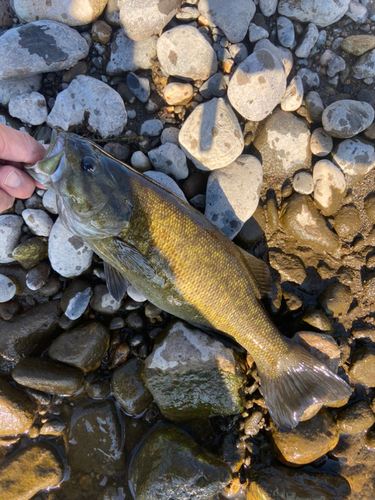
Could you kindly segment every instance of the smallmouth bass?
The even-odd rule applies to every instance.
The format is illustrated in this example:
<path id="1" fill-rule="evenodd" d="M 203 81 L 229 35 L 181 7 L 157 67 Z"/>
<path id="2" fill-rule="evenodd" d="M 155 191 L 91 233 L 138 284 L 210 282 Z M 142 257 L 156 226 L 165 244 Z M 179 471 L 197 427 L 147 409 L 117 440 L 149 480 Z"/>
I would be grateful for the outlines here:
<path id="1" fill-rule="evenodd" d="M 259 299 L 270 289 L 271 281 L 267 265 L 244 251 L 231 241 L 201 213 L 155 182 L 115 159 L 92 142 L 70 133 L 54 131 L 50 146 L 44 159 L 27 168 L 29 174 L 57 195 L 59 216 L 72 233 L 82 238 L 104 261 L 108 288 L 113 297 L 118 300 L 124 295 L 127 279 L 156 306 L 194 325 L 217 330 L 229 335 L 250 352 L 256 363 L 266 404 L 272 418 L 279 427 L 295 427 L 305 409 L 311 405 L 344 399 L 352 393 L 349 386 L 326 366 L 303 349 L 282 336 L 268 316 Z"/>

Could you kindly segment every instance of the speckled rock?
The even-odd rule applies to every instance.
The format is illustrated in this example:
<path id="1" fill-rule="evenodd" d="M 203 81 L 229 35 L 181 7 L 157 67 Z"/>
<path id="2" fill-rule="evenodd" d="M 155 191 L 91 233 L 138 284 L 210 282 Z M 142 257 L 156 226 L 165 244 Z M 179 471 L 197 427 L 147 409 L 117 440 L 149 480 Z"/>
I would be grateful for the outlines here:
<path id="1" fill-rule="evenodd" d="M 198 7 L 201 14 L 209 21 L 223 30 L 226 37 L 231 43 L 241 42 L 246 36 L 250 21 L 251 21 L 255 13 L 256 8 L 254 2 L 251 0 L 248 1 L 242 0 L 237 1 L 235 7 L 224 0 L 199 0 Z"/>
<path id="2" fill-rule="evenodd" d="M 325 109 L 322 116 L 323 127 L 327 133 L 333 137 L 342 138 L 349 138 L 358 134 L 370 126 L 374 119 L 375 112 L 372 106 L 366 102 L 355 101 L 350 99 L 333 102 Z"/>
<path id="3" fill-rule="evenodd" d="M 148 171 L 143 175 L 150 178 L 167 189 L 171 191 L 185 201 L 187 200 L 183 192 L 176 182 L 170 177 L 166 174 L 162 172 L 156 171 Z"/>
<path id="4" fill-rule="evenodd" d="M 294 26 L 291 20 L 286 17 L 282 16 L 278 16 L 277 21 L 277 32 L 279 41 L 282 46 L 288 48 L 293 48 L 295 44 L 295 33 Z"/>
<path id="5" fill-rule="evenodd" d="M 53 225 L 53 221 L 49 215 L 45 211 L 36 209 L 26 209 L 22 211 L 22 216 L 25 222 L 28 226 L 32 233 L 39 236 L 49 236 Z"/>
<path id="6" fill-rule="evenodd" d="M 278 7 L 278 13 L 292 20 L 298 21 L 302 23 L 311 22 L 315 23 L 319 27 L 326 27 L 338 21 L 346 12 L 349 6 L 350 0 L 317 0 L 314 4 L 309 0 L 295 1 L 297 0 L 280 0 Z"/>
<path id="7" fill-rule="evenodd" d="M 158 0 L 128 0 L 119 4 L 120 8 L 119 17 L 120 23 L 126 35 L 133 40 L 138 41 L 143 41 L 160 32 L 169 22 L 181 6 L 182 0 L 169 0 L 162 2 Z"/>
<path id="8" fill-rule="evenodd" d="M 92 131 L 97 132 L 103 137 L 118 135 L 122 132 L 127 120 L 127 115 L 124 103 L 120 95 L 107 84 L 97 79 L 83 75 L 78 75 L 71 83 L 68 88 L 58 94 L 54 107 L 48 116 L 47 123 L 50 127 L 54 127 L 58 126 L 65 130 L 69 130 L 70 127 L 81 125 L 87 120 L 89 126 Z"/>
<path id="9" fill-rule="evenodd" d="M 337 147 L 335 147 L 332 153 L 333 160 L 340 168 L 343 171 L 348 187 L 352 187 L 358 183 L 375 165 L 375 148 L 371 143 L 357 138 L 343 140 Z"/>
<path id="10" fill-rule="evenodd" d="M 33 237 L 26 240 L 21 243 L 13 250 L 12 255 L 15 260 L 21 264 L 23 268 L 28 270 L 32 268 L 47 257 L 48 252 L 47 245 L 43 239 L 39 237 Z"/>
<path id="11" fill-rule="evenodd" d="M 39 74 L 28 77 L 24 77 L 12 79 L 4 80 L 0 80 L 0 104 L 6 106 L 12 98 L 24 94 L 28 94 L 32 92 L 36 92 L 40 90 L 42 81 L 42 75 Z"/>
<path id="12" fill-rule="evenodd" d="M 319 127 L 313 131 L 311 136 L 310 147 L 313 154 L 319 157 L 323 157 L 328 155 L 331 151 L 333 147 L 333 140 L 331 136 L 325 132 L 323 128 Z"/>
<path id="13" fill-rule="evenodd" d="M 204 418 L 214 415 L 231 415 L 242 411 L 242 401 L 239 392 L 244 379 L 237 369 L 232 351 L 219 342 L 208 337 L 204 333 L 178 321 L 168 327 L 162 339 L 156 342 L 152 354 L 145 360 L 144 378 L 149 389 L 164 416 L 172 420 L 186 420 L 198 418 Z M 178 349 L 173 348 L 178 345 Z"/>
<path id="14" fill-rule="evenodd" d="M 293 342 L 298 344 L 305 348 L 308 352 L 328 366 L 336 374 L 341 361 L 340 354 L 340 350 L 336 342 L 331 335 L 306 331 L 299 331 L 292 338 Z"/>
<path id="15" fill-rule="evenodd" d="M 297 194 L 289 198 L 282 208 L 281 216 L 280 220 L 285 230 L 292 236 L 302 245 L 312 248 L 319 253 L 324 252 L 328 252 L 332 254 L 336 253 L 340 246 L 339 237 L 328 228 L 324 217 L 318 213 L 309 197 Z"/>
<path id="16" fill-rule="evenodd" d="M 375 48 L 361 56 L 357 62 L 356 62 L 352 68 L 352 73 L 355 79 L 360 79 L 373 78 L 375 75 Z"/>
<path id="17" fill-rule="evenodd" d="M 112 29 L 110 25 L 108 24 L 103 20 L 97 20 L 92 24 L 91 33 L 91 34 L 93 41 L 98 42 L 104 45 L 106 44 L 110 41 L 112 33 Z"/>
<path id="18" fill-rule="evenodd" d="M 349 434 L 354 434 L 368 430 L 375 422 L 375 415 L 367 401 L 360 400 L 340 411 L 336 419 L 339 429 L 343 432 Z"/>
<path id="19" fill-rule="evenodd" d="M 215 171 L 210 174 L 207 185 L 205 215 L 210 220 L 231 239 L 235 237 L 242 227 L 246 220 L 251 217 L 258 205 L 263 176 L 262 173 L 262 166 L 258 159 L 250 155 L 240 155 L 235 161 L 226 167 Z"/>
<path id="20" fill-rule="evenodd" d="M 314 197 L 315 203 L 324 215 L 328 216 L 334 214 L 340 206 L 346 191 L 346 182 L 344 174 L 338 167 L 328 160 L 319 160 L 314 166 L 313 172 L 314 192 Z"/>
<path id="21" fill-rule="evenodd" d="M 339 431 L 333 419 L 327 410 L 323 409 L 310 420 L 298 424 L 296 428 L 282 430 L 277 428 L 275 424 L 271 421 L 271 435 L 274 448 L 278 458 L 287 463 L 292 463 L 296 465 L 301 465 L 310 463 L 319 458 L 331 450 L 337 445 L 339 438 Z M 314 446 L 310 446 L 313 439 Z"/>
<path id="22" fill-rule="evenodd" d="M 352 35 L 343 39 L 341 43 L 341 48 L 346 52 L 353 55 L 360 56 L 369 51 L 375 48 L 375 35 Z"/>
<path id="23" fill-rule="evenodd" d="M 279 249 L 269 249 L 269 259 L 270 265 L 280 273 L 282 283 L 284 281 L 297 283 L 301 285 L 306 278 L 306 271 L 303 263 L 299 257 L 293 255 L 289 255 L 284 253 Z"/>
<path id="24" fill-rule="evenodd" d="M 6 31 L 0 40 L 0 79 L 26 77 L 46 72 L 56 71 L 72 67 L 80 60 L 87 56 L 89 47 L 85 39 L 75 30 L 63 24 L 53 21 L 37 21 Z"/>
<path id="25" fill-rule="evenodd" d="M 291 81 L 286 90 L 280 104 L 282 110 L 287 111 L 295 111 L 301 106 L 303 99 L 304 92 L 302 80 L 299 76 L 295 76 Z"/>
<path id="26" fill-rule="evenodd" d="M 164 71 L 169 75 L 177 76 L 194 80 L 206 80 L 217 71 L 217 61 L 216 54 L 210 44 L 198 30 L 197 28 L 189 25 L 181 25 L 163 33 L 158 40 L 157 45 L 157 56 Z"/>
<path id="27" fill-rule="evenodd" d="M 146 40 L 137 42 L 127 37 L 121 29 L 115 33 L 111 46 L 110 60 L 107 65 L 107 73 L 111 75 L 121 74 L 128 71 L 135 71 L 138 69 L 149 69 L 152 65 L 152 59 L 156 57 L 156 46 L 158 38 L 159 37 L 153 36 Z"/>
<path id="28" fill-rule="evenodd" d="M 253 144 L 262 156 L 262 161 L 265 179 L 271 177 L 275 179 L 283 180 L 293 175 L 297 170 L 310 168 L 311 161 L 310 138 L 310 132 L 306 121 L 296 117 L 291 113 L 280 110 L 277 110 L 258 127 Z"/>
<path id="29" fill-rule="evenodd" d="M 180 146 L 186 154 L 188 158 L 192 160 L 197 167 L 203 170 L 213 170 L 227 166 L 237 158 L 242 152 L 244 144 L 241 128 L 235 115 L 230 105 L 223 98 L 215 98 L 207 102 L 198 105 L 185 121 L 182 126 L 180 131 L 179 138 Z"/>
<path id="30" fill-rule="evenodd" d="M 133 458 L 129 472 L 129 482 L 137 500 L 155 500 L 175 497 L 181 499 L 196 498 L 200 500 L 211 500 L 231 479 L 231 473 L 229 467 L 223 462 L 199 446 L 183 431 L 169 425 L 164 425 L 155 428 L 145 437 Z"/>
<path id="31" fill-rule="evenodd" d="M 375 387 L 375 349 L 372 347 L 363 346 L 358 348 L 354 351 L 349 369 L 349 376 L 358 382 L 370 387 Z"/>
<path id="32" fill-rule="evenodd" d="M 15 259 L 12 257 L 12 253 L 18 244 L 21 233 L 21 229 L 23 224 L 23 220 L 21 216 L 10 214 L 6 214 L 4 215 L 0 215 L 0 263 L 3 264 L 14 262 Z"/>
<path id="33" fill-rule="evenodd" d="M 186 155 L 179 147 L 171 143 L 166 143 L 152 150 L 148 153 L 149 158 L 155 170 L 160 171 L 173 177 L 177 180 L 185 179 L 188 176 L 189 172 L 186 160 Z"/>
<path id="34" fill-rule="evenodd" d="M 229 83 L 228 88 L 228 98 L 233 107 L 244 117 L 249 120 L 256 121 L 262 120 L 269 115 L 281 100 L 284 94 L 286 87 L 286 80 L 285 73 L 279 59 L 266 49 L 260 49 L 253 53 L 238 66 Z M 251 99 L 247 98 L 250 94 Z"/>
<path id="35" fill-rule="evenodd" d="M 121 301 L 119 302 L 113 298 L 110 294 L 106 285 L 96 285 L 94 289 L 94 293 L 90 301 L 91 307 L 96 311 L 103 314 L 113 314 L 118 311 L 121 306 Z"/>
<path id="36" fill-rule="evenodd" d="M 68 277 L 78 276 L 90 267 L 93 254 L 92 250 L 79 238 L 68 231 L 58 217 L 53 225 L 48 242 L 48 255 L 53 269 L 63 276 Z"/>
<path id="37" fill-rule="evenodd" d="M 28 398 L 26 394 L 18 390 L 0 377 L 0 438 L 15 435 L 22 434 L 28 431 L 32 424 L 35 416 L 34 411 L 34 407 L 32 401 Z"/>
<path id="38" fill-rule="evenodd" d="M 344 240 L 350 240 L 360 232 L 361 220 L 361 215 L 359 211 L 353 206 L 348 205 L 343 207 L 336 213 L 334 217 L 335 223 L 334 227 L 337 234 Z"/>

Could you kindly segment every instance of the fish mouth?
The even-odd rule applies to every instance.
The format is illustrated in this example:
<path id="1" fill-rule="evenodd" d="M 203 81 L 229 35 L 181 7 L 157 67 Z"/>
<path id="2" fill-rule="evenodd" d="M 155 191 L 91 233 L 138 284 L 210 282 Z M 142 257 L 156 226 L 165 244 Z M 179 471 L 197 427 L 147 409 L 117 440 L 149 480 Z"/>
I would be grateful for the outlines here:
<path id="1" fill-rule="evenodd" d="M 57 171 L 64 153 L 65 135 L 61 129 L 53 129 L 50 144 L 43 159 L 32 165 L 25 165 L 25 170 L 36 180 L 46 187 L 51 188 L 52 176 Z"/>

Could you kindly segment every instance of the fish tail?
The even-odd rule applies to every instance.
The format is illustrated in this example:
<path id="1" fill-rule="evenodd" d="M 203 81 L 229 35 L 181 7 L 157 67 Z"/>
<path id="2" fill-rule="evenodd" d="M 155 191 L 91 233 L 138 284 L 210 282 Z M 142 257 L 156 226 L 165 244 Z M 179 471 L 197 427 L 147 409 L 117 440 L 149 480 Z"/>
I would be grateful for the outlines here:
<path id="1" fill-rule="evenodd" d="M 351 395 L 351 390 L 347 383 L 334 373 L 323 363 L 318 360 L 301 347 L 290 342 L 288 353 L 280 362 L 276 369 L 268 370 L 264 367 L 257 367 L 261 380 L 262 392 L 270 415 L 279 428 L 293 428 L 297 425 L 302 414 L 309 406 L 319 403 L 323 404 L 343 399 Z"/>

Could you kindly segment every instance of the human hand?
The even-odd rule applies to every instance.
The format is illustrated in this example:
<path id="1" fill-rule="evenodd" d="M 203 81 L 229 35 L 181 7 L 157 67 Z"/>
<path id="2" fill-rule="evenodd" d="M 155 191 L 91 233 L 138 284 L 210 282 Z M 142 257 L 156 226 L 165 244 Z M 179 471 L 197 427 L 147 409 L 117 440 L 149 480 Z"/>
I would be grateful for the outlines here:
<path id="1" fill-rule="evenodd" d="M 0 124 L 0 213 L 13 205 L 15 197 L 24 199 L 31 196 L 36 186 L 43 188 L 43 186 L 38 183 L 22 169 L 22 163 L 35 163 L 43 158 L 45 154 L 45 148 L 27 133 L 15 130 L 5 125 Z"/>

